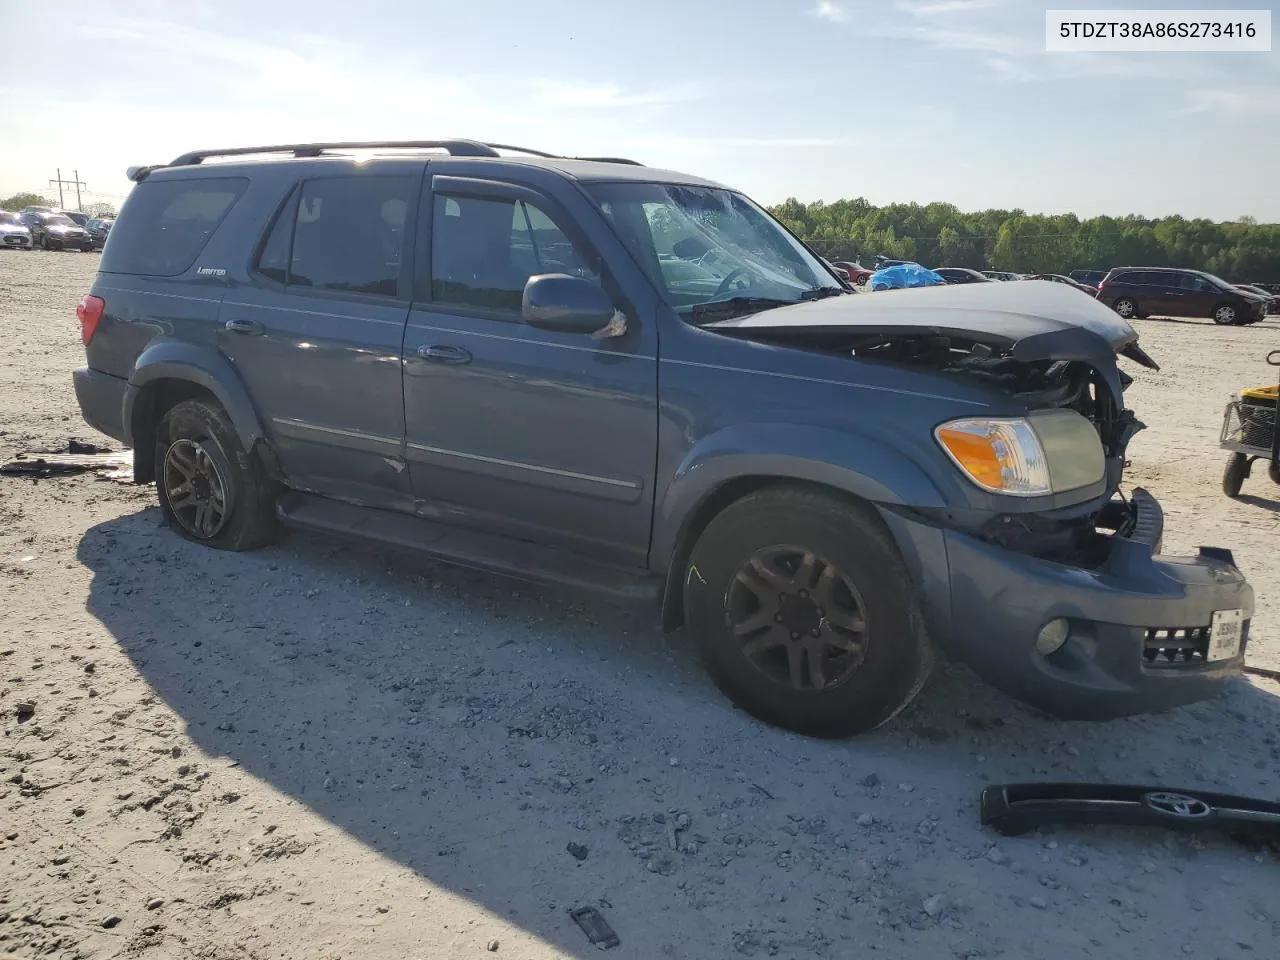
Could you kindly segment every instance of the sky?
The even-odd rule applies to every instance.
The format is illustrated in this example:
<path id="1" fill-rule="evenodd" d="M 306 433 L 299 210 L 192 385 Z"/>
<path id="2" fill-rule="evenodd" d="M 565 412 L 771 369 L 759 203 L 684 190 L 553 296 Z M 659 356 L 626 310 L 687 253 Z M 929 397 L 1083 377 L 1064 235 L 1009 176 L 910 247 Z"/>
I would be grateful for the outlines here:
<path id="1" fill-rule="evenodd" d="M 864 196 L 874 203 L 947 201 L 967 210 L 995 207 L 1050 213 L 1171 215 L 1280 222 L 1280 44 L 1269 53 L 1045 53 L 1045 8 L 1115 8 L 1110 2 L 984 0 L 652 0 L 630 5 L 611 0 L 257 0 L 105 0 L 75 5 L 0 0 L 0 35 L 7 38 L 0 77 L 0 197 L 25 189 L 48 194 L 57 168 L 87 183 L 84 200 L 118 203 L 128 191 L 127 165 L 166 161 L 189 149 L 316 140 L 472 138 L 568 154 L 624 156 L 724 182 L 765 203 Z M 1273 9 L 1275 3 L 1157 0 L 1160 8 Z"/>

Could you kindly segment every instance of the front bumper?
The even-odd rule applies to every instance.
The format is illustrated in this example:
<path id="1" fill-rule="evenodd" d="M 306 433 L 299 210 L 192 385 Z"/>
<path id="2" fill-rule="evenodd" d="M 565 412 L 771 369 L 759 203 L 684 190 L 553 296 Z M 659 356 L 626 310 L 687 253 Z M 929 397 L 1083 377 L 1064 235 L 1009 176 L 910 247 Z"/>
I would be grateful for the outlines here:
<path id="1" fill-rule="evenodd" d="M 74 387 L 83 418 L 89 426 L 122 443 L 128 443 L 123 420 L 124 399 L 130 383 L 126 380 L 86 367 L 73 370 Z"/>
<path id="2" fill-rule="evenodd" d="M 930 585 L 949 585 L 949 615 L 945 617 L 943 646 L 993 686 L 1022 701 L 1068 719 L 1101 719 L 1163 710 L 1212 697 L 1241 672 L 1254 605 L 1253 591 L 1226 551 L 1203 547 L 1197 557 L 1158 556 L 1164 519 L 1156 501 L 1143 491 L 1135 491 L 1136 524 L 1128 537 L 1113 536 L 1106 560 L 1095 568 L 1080 568 L 1019 554 L 951 530 L 941 530 L 943 572 L 924 556 L 926 593 Z M 1215 610 L 1242 610 L 1243 634 L 1238 657 L 1216 661 L 1206 660 L 1209 629 Z M 1046 621 L 1065 617 L 1072 625 L 1066 645 L 1046 658 L 1035 651 L 1036 637 Z"/>

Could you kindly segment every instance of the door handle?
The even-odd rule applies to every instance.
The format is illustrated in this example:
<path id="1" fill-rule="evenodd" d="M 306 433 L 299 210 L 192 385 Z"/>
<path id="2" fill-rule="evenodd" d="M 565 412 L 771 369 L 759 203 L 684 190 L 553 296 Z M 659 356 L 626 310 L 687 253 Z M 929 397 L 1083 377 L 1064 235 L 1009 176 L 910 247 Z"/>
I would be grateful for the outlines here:
<path id="1" fill-rule="evenodd" d="M 240 334 L 257 336 L 263 334 L 264 330 L 263 326 L 256 321 L 239 319 L 227 320 L 224 327 L 227 332 Z"/>
<path id="2" fill-rule="evenodd" d="M 470 353 L 465 349 L 450 345 L 425 345 L 418 348 L 417 353 L 419 358 L 432 362 L 450 364 L 464 364 L 469 362 L 472 358 Z"/>

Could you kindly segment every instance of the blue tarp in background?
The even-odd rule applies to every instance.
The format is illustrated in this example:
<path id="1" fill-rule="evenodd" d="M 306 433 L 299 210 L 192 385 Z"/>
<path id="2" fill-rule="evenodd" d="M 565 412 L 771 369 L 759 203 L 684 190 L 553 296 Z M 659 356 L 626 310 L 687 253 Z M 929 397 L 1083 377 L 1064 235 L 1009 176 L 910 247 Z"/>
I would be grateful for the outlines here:
<path id="1" fill-rule="evenodd" d="M 868 283 L 871 291 L 946 284 L 940 275 L 916 263 L 907 263 L 888 267 L 878 270 L 873 274 Z"/>

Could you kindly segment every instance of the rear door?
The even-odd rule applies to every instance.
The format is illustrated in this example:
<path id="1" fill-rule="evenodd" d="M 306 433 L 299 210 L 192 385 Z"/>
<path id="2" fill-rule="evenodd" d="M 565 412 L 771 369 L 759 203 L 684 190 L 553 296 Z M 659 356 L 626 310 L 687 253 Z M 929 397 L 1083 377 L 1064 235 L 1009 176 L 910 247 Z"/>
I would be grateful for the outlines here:
<path id="1" fill-rule="evenodd" d="M 221 306 L 219 343 L 246 381 L 292 487 L 367 505 L 412 510 L 412 490 L 403 458 L 404 431 L 401 350 L 411 288 L 411 239 L 425 161 L 404 161 L 301 180 L 283 202 L 257 253 L 250 284 L 230 292 Z"/>
<path id="2" fill-rule="evenodd" d="M 1189 317 L 1199 315 L 1195 305 L 1198 298 L 1195 283 L 1196 278 L 1192 275 L 1178 272 L 1156 272 L 1150 276 L 1159 283 L 1153 284 L 1153 288 L 1159 292 L 1156 301 L 1159 305 L 1157 312 L 1162 315 L 1173 317 Z"/>
<path id="3" fill-rule="evenodd" d="M 548 194 L 500 180 L 436 176 L 422 198 L 419 276 L 405 339 L 406 454 L 422 513 L 474 528 L 564 548 L 638 568 L 647 562 L 657 444 L 657 337 L 651 318 L 636 317 L 570 213 Z M 600 280 L 629 324 L 624 335 L 609 338 L 534 329 L 521 321 L 520 306 L 526 279 L 540 273 L 567 273 Z"/>

